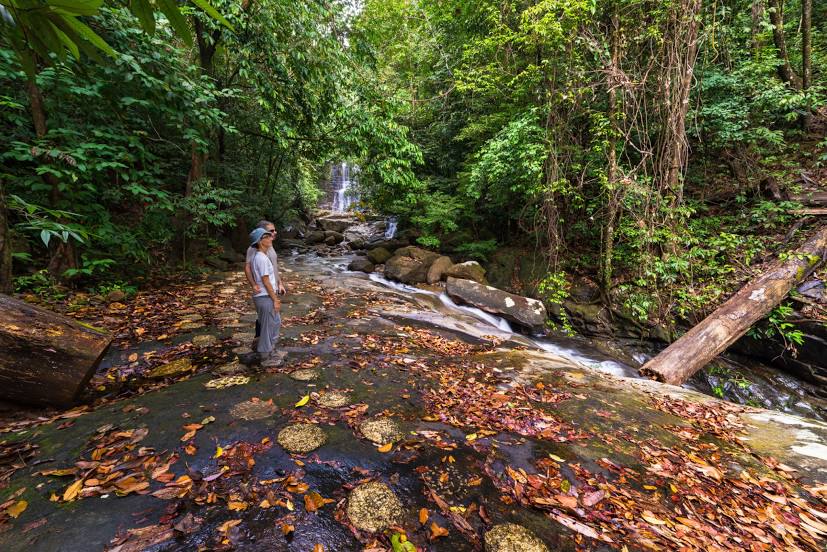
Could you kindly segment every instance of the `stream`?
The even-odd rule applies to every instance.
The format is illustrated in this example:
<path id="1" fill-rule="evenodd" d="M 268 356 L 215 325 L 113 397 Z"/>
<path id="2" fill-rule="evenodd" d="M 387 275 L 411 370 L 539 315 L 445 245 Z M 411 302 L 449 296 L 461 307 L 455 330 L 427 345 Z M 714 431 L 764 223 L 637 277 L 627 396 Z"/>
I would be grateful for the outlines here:
<path id="1" fill-rule="evenodd" d="M 392 292 L 419 307 L 408 312 L 394 313 L 401 317 L 458 331 L 474 337 L 493 336 L 518 346 L 546 351 L 613 376 L 640 378 L 637 368 L 658 352 L 655 346 L 648 342 L 605 338 L 591 338 L 551 333 L 531 336 L 516 332 L 507 320 L 475 308 L 455 303 L 446 293 L 438 288 L 419 288 L 391 281 L 376 273 L 369 274 L 347 271 L 346 267 L 352 256 L 321 258 L 312 254 L 294 255 L 292 262 L 299 262 L 303 270 L 346 272 L 349 277 L 362 279 Z M 818 386 L 803 381 L 790 374 L 752 358 L 728 353 L 717 358 L 715 362 L 693 376 L 683 387 L 739 404 L 760 407 L 827 421 L 827 400 L 820 395 Z"/>

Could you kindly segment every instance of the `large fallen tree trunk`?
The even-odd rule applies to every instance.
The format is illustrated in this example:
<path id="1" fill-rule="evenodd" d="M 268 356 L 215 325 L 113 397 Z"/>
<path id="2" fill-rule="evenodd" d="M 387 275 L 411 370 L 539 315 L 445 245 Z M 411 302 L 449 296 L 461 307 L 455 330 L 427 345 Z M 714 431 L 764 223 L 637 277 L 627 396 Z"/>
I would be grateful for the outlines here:
<path id="1" fill-rule="evenodd" d="M 102 332 L 86 327 L 74 320 L 44 309 L 33 306 L 5 295 L 0 295 L 0 399 L 22 403 L 49 406 L 69 406 L 76 400 L 90 379 L 111 342 L 111 337 Z"/>
<path id="2" fill-rule="evenodd" d="M 824 259 L 827 252 L 827 226 L 822 226 L 799 249 L 780 259 L 768 270 L 742 288 L 711 314 L 655 357 L 641 367 L 641 374 L 668 383 L 678 385 L 683 383 L 738 339 L 756 322 L 765 316 L 782 301 L 792 288 L 808 276 Z"/>

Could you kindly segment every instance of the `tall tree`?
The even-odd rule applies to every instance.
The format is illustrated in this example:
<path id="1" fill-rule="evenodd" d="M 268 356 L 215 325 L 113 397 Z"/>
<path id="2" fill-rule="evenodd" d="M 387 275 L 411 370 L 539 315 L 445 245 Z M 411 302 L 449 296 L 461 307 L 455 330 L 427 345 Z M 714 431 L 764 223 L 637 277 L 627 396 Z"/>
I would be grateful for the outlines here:
<path id="1" fill-rule="evenodd" d="M 788 84 L 796 88 L 800 88 L 800 82 L 798 77 L 791 65 L 786 45 L 784 29 L 784 0 L 768 0 L 769 8 L 769 15 L 773 30 L 773 37 L 779 58 L 778 72 L 781 79 Z"/>

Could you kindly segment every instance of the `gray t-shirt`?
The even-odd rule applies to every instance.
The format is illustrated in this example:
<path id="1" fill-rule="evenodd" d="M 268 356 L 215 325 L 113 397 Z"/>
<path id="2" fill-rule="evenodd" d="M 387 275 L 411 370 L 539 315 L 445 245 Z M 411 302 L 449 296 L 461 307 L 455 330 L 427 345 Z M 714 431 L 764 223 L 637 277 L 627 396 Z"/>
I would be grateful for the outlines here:
<path id="1" fill-rule="evenodd" d="M 261 292 L 254 294 L 254 297 L 260 297 L 269 295 L 263 283 L 263 279 L 268 278 L 272 287 L 276 292 L 276 279 L 274 267 L 268 256 L 260 252 L 256 252 L 251 263 L 251 269 L 254 281 L 261 287 Z"/>
<path id="2" fill-rule="evenodd" d="M 275 249 L 271 247 L 266 253 L 266 254 L 272 264 L 275 274 L 276 286 L 280 283 L 280 279 L 277 255 Z M 253 260 L 258 250 L 256 247 L 251 246 L 247 248 L 246 257 L 246 263 L 250 264 L 251 270 L 253 267 Z"/>

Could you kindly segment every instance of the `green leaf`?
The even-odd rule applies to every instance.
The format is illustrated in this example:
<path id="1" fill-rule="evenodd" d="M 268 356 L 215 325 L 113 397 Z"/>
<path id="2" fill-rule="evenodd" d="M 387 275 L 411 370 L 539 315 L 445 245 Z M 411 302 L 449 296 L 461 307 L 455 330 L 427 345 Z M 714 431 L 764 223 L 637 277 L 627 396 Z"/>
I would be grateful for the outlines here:
<path id="1" fill-rule="evenodd" d="M 41 230 L 40 237 L 44 244 L 44 245 L 48 247 L 50 239 L 51 239 L 51 234 L 52 233 L 47 230 Z"/>
<path id="2" fill-rule="evenodd" d="M 192 0 L 193 3 L 200 8 L 211 17 L 216 20 L 234 32 L 234 27 L 206 0 Z"/>
<path id="3" fill-rule="evenodd" d="M 181 13 L 177 4 L 172 0 L 157 0 L 158 7 L 162 11 L 169 21 L 176 33 L 188 45 L 192 45 L 192 38 L 190 30 L 186 20 Z"/>
<path id="4" fill-rule="evenodd" d="M 129 9 L 138 19 L 143 30 L 149 34 L 154 34 L 156 23 L 153 7 L 148 0 L 132 0 L 129 4 Z"/>
<path id="5" fill-rule="evenodd" d="M 88 26 L 71 16 L 65 16 L 61 19 L 80 36 L 87 40 L 98 49 L 110 56 L 115 57 L 116 53 L 107 43 Z"/>

